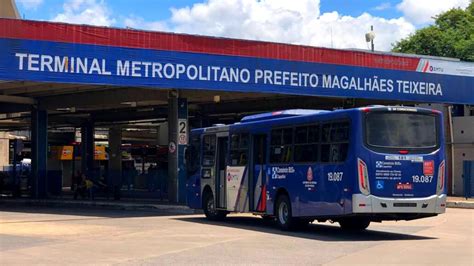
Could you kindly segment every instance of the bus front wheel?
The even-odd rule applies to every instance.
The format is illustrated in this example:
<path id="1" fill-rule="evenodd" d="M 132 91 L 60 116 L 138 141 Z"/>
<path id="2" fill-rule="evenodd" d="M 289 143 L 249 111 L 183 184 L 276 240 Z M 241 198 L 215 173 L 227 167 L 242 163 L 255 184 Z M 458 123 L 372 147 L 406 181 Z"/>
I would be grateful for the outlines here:
<path id="1" fill-rule="evenodd" d="M 292 216 L 292 212 L 291 203 L 288 196 L 283 194 L 278 197 L 276 205 L 276 219 L 277 223 L 280 228 L 281 229 L 285 231 L 294 229 L 297 227 L 298 223 L 297 219 Z"/>
<path id="2" fill-rule="evenodd" d="M 370 220 L 361 218 L 349 218 L 341 220 L 338 221 L 342 229 L 348 231 L 362 231 L 366 229 L 370 224 Z"/>
<path id="3" fill-rule="evenodd" d="M 212 193 L 206 193 L 203 206 L 204 213 L 207 219 L 212 220 L 219 221 L 217 220 L 222 220 L 226 217 L 227 213 L 226 211 L 221 210 L 217 210 L 216 207 L 214 199 Z"/>

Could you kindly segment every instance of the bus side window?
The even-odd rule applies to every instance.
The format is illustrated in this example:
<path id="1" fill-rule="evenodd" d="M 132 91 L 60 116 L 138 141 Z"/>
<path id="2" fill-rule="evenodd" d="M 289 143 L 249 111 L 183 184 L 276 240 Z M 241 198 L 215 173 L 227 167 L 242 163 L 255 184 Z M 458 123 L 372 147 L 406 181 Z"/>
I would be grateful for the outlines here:
<path id="1" fill-rule="evenodd" d="M 331 123 L 327 123 L 322 126 L 322 132 L 321 155 L 321 162 L 332 162 L 334 163 L 343 162 L 346 160 L 349 144 L 349 122 L 335 122 Z"/>
<path id="2" fill-rule="evenodd" d="M 271 144 L 270 163 L 289 163 L 292 161 L 293 129 L 291 128 L 285 128 L 283 129 L 275 129 L 271 131 Z"/>
<path id="3" fill-rule="evenodd" d="M 295 134 L 295 148 L 294 162 L 318 162 L 318 156 L 319 144 L 318 146 L 319 138 L 319 125 L 312 125 L 306 126 L 296 127 Z"/>
<path id="4" fill-rule="evenodd" d="M 329 142 L 330 138 L 331 124 L 327 123 L 322 125 L 321 146 L 321 159 L 320 157 L 321 162 L 330 162 L 330 144 Z"/>
<path id="5" fill-rule="evenodd" d="M 203 163 L 202 161 L 203 166 L 214 166 L 215 161 L 216 147 L 216 136 L 214 135 L 205 135 L 203 138 Z"/>
<path id="6" fill-rule="evenodd" d="M 233 166 L 243 166 L 247 165 L 248 159 L 248 151 L 249 135 L 245 133 L 243 134 L 232 134 L 231 138 L 230 165 Z"/>

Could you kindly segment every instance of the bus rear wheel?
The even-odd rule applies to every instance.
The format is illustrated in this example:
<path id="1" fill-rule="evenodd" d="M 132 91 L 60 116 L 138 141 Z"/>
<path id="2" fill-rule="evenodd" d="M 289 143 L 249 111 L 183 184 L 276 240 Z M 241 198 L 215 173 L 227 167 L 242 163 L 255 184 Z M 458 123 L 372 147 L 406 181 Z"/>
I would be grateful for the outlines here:
<path id="1" fill-rule="evenodd" d="M 207 219 L 217 221 L 222 220 L 226 217 L 227 213 L 226 211 L 218 210 L 216 208 L 215 202 L 212 193 L 206 193 L 204 198 L 203 207 L 204 213 Z"/>
<path id="2" fill-rule="evenodd" d="M 284 195 L 280 195 L 277 199 L 276 206 L 276 220 L 278 225 L 280 229 L 285 231 L 292 230 L 296 229 L 299 225 L 297 219 L 292 216 L 292 212 L 291 203 L 288 196 L 283 194 Z"/>
<path id="3" fill-rule="evenodd" d="M 346 231 L 362 231 L 366 229 L 370 224 L 370 220 L 362 218 L 349 218 L 341 220 L 338 221 L 342 229 Z"/>

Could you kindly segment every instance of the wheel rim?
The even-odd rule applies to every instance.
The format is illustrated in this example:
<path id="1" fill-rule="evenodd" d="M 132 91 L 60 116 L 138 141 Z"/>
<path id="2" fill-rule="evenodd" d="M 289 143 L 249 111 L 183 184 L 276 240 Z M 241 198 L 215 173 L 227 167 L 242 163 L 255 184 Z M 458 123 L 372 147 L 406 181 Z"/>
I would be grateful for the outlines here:
<path id="1" fill-rule="evenodd" d="M 279 206 L 279 219 L 281 224 L 286 224 L 288 219 L 289 212 L 288 207 L 286 203 L 287 202 L 281 202 Z"/>

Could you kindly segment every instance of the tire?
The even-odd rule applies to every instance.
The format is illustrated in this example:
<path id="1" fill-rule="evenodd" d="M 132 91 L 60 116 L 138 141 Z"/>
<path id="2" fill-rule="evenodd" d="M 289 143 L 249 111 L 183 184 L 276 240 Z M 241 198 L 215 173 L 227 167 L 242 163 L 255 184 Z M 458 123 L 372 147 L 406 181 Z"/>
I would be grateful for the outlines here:
<path id="1" fill-rule="evenodd" d="M 370 224 L 370 220 L 361 218 L 349 218 L 345 219 L 338 221 L 342 229 L 346 231 L 354 231 L 352 232 L 362 231 L 366 229 Z"/>
<path id="2" fill-rule="evenodd" d="M 275 214 L 277 224 L 280 229 L 284 231 L 295 230 L 298 226 L 298 219 L 297 219 L 292 216 L 292 212 L 291 203 L 288 196 L 283 194 L 284 195 L 280 195 L 277 199 L 275 211 L 276 215 Z"/>
<path id="3" fill-rule="evenodd" d="M 226 217 L 227 213 L 226 211 L 218 210 L 215 209 L 215 205 L 214 198 L 212 194 L 213 193 L 206 193 L 203 204 L 203 210 L 205 215 L 207 219 L 215 221 L 218 221 L 222 220 Z"/>

